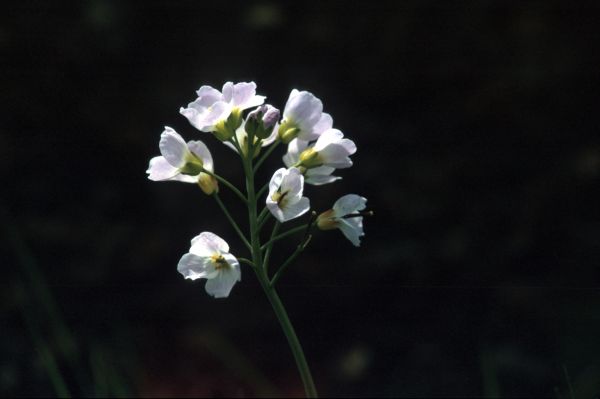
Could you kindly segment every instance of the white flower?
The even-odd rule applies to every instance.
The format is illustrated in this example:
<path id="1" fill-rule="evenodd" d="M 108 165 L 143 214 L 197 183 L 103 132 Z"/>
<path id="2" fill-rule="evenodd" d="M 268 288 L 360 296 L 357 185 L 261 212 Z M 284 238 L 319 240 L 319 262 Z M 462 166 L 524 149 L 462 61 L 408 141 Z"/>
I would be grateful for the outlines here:
<path id="1" fill-rule="evenodd" d="M 283 119 L 279 129 L 279 134 L 282 140 L 286 143 L 297 137 L 302 140 L 308 141 L 316 139 L 328 124 L 331 118 L 328 114 L 322 114 L 323 106 L 321 101 L 310 92 L 293 89 L 284 108 Z"/>
<path id="2" fill-rule="evenodd" d="M 364 235 L 363 228 L 363 220 L 364 210 L 366 206 L 367 199 L 355 194 L 348 194 L 340 198 L 334 203 L 333 208 L 319 215 L 317 219 L 317 226 L 322 230 L 329 230 L 337 228 L 341 230 L 345 237 L 349 239 L 356 247 L 360 246 L 360 237 Z"/>
<path id="3" fill-rule="evenodd" d="M 302 196 L 304 179 L 300 171 L 295 168 L 286 169 L 282 168 L 275 172 L 269 183 L 269 193 L 266 200 L 266 206 L 270 211 L 281 223 L 298 217 L 307 212 L 310 208 L 309 199 Z"/>
<path id="4" fill-rule="evenodd" d="M 210 132 L 215 131 L 217 123 L 226 121 L 233 112 L 238 113 L 246 109 L 263 104 L 265 97 L 256 94 L 256 84 L 253 82 L 245 82 L 234 84 L 231 81 L 224 84 L 221 92 L 209 86 L 202 86 L 197 92 L 198 98 L 194 101 L 188 104 L 187 108 L 180 107 L 180 113 L 186 117 L 194 127 L 204 132 Z"/>
<path id="5" fill-rule="evenodd" d="M 191 240 L 191 247 L 189 253 L 184 254 L 179 263 L 177 269 L 186 279 L 195 280 L 199 278 L 204 278 L 208 280 L 205 286 L 207 293 L 217 298 L 228 297 L 234 284 L 241 281 L 241 274 L 240 265 L 236 257 L 229 253 L 229 246 L 223 239 L 212 233 L 208 232 L 204 232 Z"/>
<path id="6" fill-rule="evenodd" d="M 189 183 L 197 183 L 209 176 L 201 171 L 206 170 L 213 172 L 213 159 L 208 149 L 204 143 L 200 141 L 189 141 L 187 144 L 183 139 L 176 131 L 169 127 L 165 127 L 160 139 L 159 146 L 162 156 L 158 156 L 151 159 L 149 163 L 149 167 L 147 171 L 149 179 L 155 181 L 179 181 Z"/>
<path id="7" fill-rule="evenodd" d="M 300 167 L 300 170 L 304 172 L 305 181 L 307 184 L 318 185 L 327 184 L 342 178 L 340 177 L 331 175 L 335 170 L 335 168 L 327 166 L 317 166 L 319 167 L 310 168 Z M 288 144 L 288 151 L 283 157 L 284 164 L 289 168 L 297 164 L 300 159 L 300 155 L 308 146 L 308 142 L 303 140 L 295 139 Z"/>

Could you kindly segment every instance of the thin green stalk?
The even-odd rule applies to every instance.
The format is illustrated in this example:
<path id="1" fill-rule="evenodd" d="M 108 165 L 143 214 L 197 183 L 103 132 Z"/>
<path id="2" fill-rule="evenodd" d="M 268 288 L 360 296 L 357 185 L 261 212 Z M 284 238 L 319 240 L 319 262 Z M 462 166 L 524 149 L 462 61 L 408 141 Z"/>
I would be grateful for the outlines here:
<path id="1" fill-rule="evenodd" d="M 269 182 L 268 182 L 258 191 L 257 196 L 257 198 L 263 197 L 261 196 L 267 191 L 269 186 Z"/>
<path id="2" fill-rule="evenodd" d="M 254 268 L 258 279 L 265 293 L 271 304 L 289 344 L 297 365 L 300 375 L 302 379 L 307 397 L 314 398 L 318 397 L 314 383 L 300 343 L 298 339 L 284 307 L 277 293 L 274 288 L 270 286 L 268 277 L 264 269 L 258 267 Z M 257 214 L 256 210 L 257 206 L 254 178 L 254 170 L 252 166 L 252 160 L 251 156 L 245 157 L 241 152 L 246 176 L 246 181 L 250 230 L 251 244 L 252 260 L 255 265 L 262 265 L 262 252 L 259 235 Z M 249 154 L 253 154 L 253 145 L 249 142 Z"/>
<path id="3" fill-rule="evenodd" d="M 266 250 L 262 267 L 264 271 L 265 275 L 269 276 L 268 275 L 268 271 L 269 259 L 272 251 L 273 245 L 272 243 L 271 245 L 266 248 Z M 276 221 L 273 227 L 273 229 L 271 235 L 271 239 L 276 235 L 281 225 L 280 221 Z"/>
<path id="4" fill-rule="evenodd" d="M 222 201 L 219 196 L 216 192 L 213 195 L 218 204 L 235 230 L 239 236 L 240 238 L 249 250 L 252 248 L 250 244 L 239 227 L 230 214 Z"/>
<path id="5" fill-rule="evenodd" d="M 270 212 L 259 222 L 258 229 L 260 231 L 262 231 L 262 229 L 267 221 L 269 220 Z"/>
<path id="6" fill-rule="evenodd" d="M 258 217 L 258 225 L 259 225 L 258 229 L 261 230 L 262 226 L 266 220 L 268 216 L 269 212 L 269 209 L 265 206 L 261 212 Z"/>
<path id="7" fill-rule="evenodd" d="M 301 231 L 305 231 L 310 227 L 311 223 L 308 223 L 291 229 L 270 239 L 270 240 L 260 248 L 263 249 L 263 250 L 274 243 L 275 242 L 280 240 L 288 236 L 296 233 Z"/>
<path id="8" fill-rule="evenodd" d="M 262 164 L 279 144 L 280 142 L 279 138 L 277 138 L 275 142 L 271 144 L 271 145 L 256 163 L 254 166 L 253 170 L 254 174 L 259 168 Z"/>
<path id="9" fill-rule="evenodd" d="M 310 234 L 307 240 L 300 244 L 294 252 L 290 256 L 280 267 L 270 282 L 270 287 L 274 287 L 277 282 L 281 277 L 287 268 L 299 254 L 303 251 L 310 240 Z"/>
<path id="10" fill-rule="evenodd" d="M 239 257 L 237 257 L 237 258 L 239 262 L 247 264 L 254 268 L 255 267 L 254 263 L 250 260 L 245 258 Z"/>
<path id="11" fill-rule="evenodd" d="M 212 172 L 205 169 L 203 169 L 203 172 L 213 177 L 233 191 L 244 203 L 247 203 L 247 198 L 231 183 L 222 177 Z"/>

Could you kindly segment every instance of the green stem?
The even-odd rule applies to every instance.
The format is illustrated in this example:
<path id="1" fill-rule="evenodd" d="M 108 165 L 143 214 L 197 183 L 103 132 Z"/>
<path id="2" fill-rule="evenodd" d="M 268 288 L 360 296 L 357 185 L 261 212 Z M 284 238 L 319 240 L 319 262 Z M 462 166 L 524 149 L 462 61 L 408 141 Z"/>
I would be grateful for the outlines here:
<path id="1" fill-rule="evenodd" d="M 235 230 L 239 236 L 240 238 L 249 250 L 253 250 L 250 244 L 237 224 L 228 211 L 226 207 L 220 198 L 217 192 L 216 194 L 216 191 L 213 195 L 218 204 Z"/>
<path id="2" fill-rule="evenodd" d="M 274 243 L 275 242 L 288 236 L 296 233 L 302 231 L 306 231 L 306 229 L 310 227 L 310 223 L 307 223 L 307 224 L 296 227 L 289 230 L 272 238 L 265 244 L 260 248 L 263 249 L 263 250 Z"/>
<path id="3" fill-rule="evenodd" d="M 258 279 L 266 295 L 270 302 L 283 330 L 295 359 L 298 369 L 304 385 L 306 396 L 312 398 L 318 397 L 311 373 L 299 341 L 285 309 L 275 289 L 270 286 L 268 277 L 264 269 L 258 267 L 254 268 Z M 254 170 L 252 166 L 252 156 L 244 156 L 241 152 L 246 178 L 251 243 L 252 261 L 255 265 L 263 265 L 262 253 L 259 234 L 257 212 L 257 198 L 255 190 L 254 177 Z M 253 154 L 253 147 L 250 143 L 248 154 Z"/>
<path id="4" fill-rule="evenodd" d="M 271 145 L 256 163 L 254 166 L 253 171 L 255 174 L 261 165 L 269 156 L 273 151 L 278 145 L 279 145 L 280 141 L 278 137 L 275 142 L 271 144 Z"/>
<path id="5" fill-rule="evenodd" d="M 244 203 L 247 203 L 247 198 L 231 183 L 222 177 L 212 172 L 205 169 L 203 169 L 203 172 L 213 177 L 233 191 Z"/>

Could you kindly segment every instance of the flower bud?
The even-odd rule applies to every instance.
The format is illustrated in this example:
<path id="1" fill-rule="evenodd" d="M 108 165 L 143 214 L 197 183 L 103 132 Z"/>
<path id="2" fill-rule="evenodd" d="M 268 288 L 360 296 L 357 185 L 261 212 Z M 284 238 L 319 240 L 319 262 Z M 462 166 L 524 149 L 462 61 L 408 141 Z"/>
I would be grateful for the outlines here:
<path id="1" fill-rule="evenodd" d="M 214 193 L 219 191 L 218 186 L 218 181 L 212 176 L 206 173 L 201 173 L 198 177 L 198 184 L 202 190 L 205 194 L 210 195 Z"/>
<path id="2" fill-rule="evenodd" d="M 245 127 L 246 131 L 250 137 L 256 136 L 260 139 L 264 139 L 270 136 L 280 116 L 280 111 L 274 107 L 268 104 L 266 105 L 262 105 L 258 107 L 253 111 L 248 114 Z"/>

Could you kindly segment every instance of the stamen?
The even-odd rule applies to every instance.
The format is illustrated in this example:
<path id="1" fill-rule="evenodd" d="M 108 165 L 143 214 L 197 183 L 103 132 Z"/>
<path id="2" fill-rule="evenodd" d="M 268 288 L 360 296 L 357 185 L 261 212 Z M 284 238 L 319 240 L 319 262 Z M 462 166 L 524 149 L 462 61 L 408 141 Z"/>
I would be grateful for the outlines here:
<path id="1" fill-rule="evenodd" d="M 367 216 L 373 216 L 375 212 L 371 211 L 363 211 L 358 213 L 348 214 L 341 217 L 345 219 L 351 218 Z"/>

